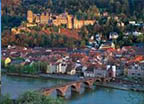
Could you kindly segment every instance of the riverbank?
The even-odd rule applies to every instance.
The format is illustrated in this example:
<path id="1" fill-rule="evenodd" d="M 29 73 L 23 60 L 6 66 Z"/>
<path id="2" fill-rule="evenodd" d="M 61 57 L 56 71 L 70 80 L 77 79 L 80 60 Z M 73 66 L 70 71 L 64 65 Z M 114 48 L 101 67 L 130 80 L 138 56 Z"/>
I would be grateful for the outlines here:
<path id="1" fill-rule="evenodd" d="M 72 81 L 79 80 L 81 79 L 77 76 L 66 75 L 62 74 L 64 75 L 56 74 L 38 74 L 36 75 L 26 74 L 12 73 L 5 73 L 6 75 L 11 76 L 23 77 L 34 78 L 42 78 L 47 79 L 51 78 L 52 79 L 57 79 L 68 80 Z"/>
<path id="2" fill-rule="evenodd" d="M 105 87 L 106 88 L 110 88 L 122 90 L 132 91 L 143 92 L 144 92 L 144 86 L 141 86 L 139 89 L 137 86 L 137 88 L 133 86 L 121 84 L 121 85 L 117 83 L 104 83 L 106 84 L 102 83 L 100 84 L 98 83 L 94 83 L 95 86 Z"/>
<path id="3" fill-rule="evenodd" d="M 13 73 L 6 73 L 6 75 L 11 76 L 26 77 L 31 78 L 40 78 L 40 76 L 39 75 L 35 75 L 25 74 Z"/>

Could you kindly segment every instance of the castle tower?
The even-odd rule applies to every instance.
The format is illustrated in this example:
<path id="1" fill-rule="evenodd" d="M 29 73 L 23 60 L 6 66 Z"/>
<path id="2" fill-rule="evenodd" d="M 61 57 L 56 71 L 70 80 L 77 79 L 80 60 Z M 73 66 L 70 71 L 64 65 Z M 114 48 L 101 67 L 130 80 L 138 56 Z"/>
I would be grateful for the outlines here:
<path id="1" fill-rule="evenodd" d="M 76 17 L 74 19 L 74 23 L 73 23 L 74 25 L 74 29 L 78 29 L 79 28 L 78 23 L 78 21 Z"/>
<path id="2" fill-rule="evenodd" d="M 67 15 L 67 27 L 68 29 L 72 29 L 73 28 L 72 17 L 71 15 Z"/>
<path id="3" fill-rule="evenodd" d="M 28 10 L 27 13 L 27 21 L 30 23 L 34 22 L 33 21 L 33 12 L 30 10 Z"/>
<path id="4" fill-rule="evenodd" d="M 48 13 L 44 12 L 46 13 L 42 13 L 40 17 L 40 22 L 43 24 L 48 24 L 49 17 Z"/>
<path id="5" fill-rule="evenodd" d="M 37 23 L 40 23 L 40 16 L 37 15 L 35 19 L 36 24 Z"/>

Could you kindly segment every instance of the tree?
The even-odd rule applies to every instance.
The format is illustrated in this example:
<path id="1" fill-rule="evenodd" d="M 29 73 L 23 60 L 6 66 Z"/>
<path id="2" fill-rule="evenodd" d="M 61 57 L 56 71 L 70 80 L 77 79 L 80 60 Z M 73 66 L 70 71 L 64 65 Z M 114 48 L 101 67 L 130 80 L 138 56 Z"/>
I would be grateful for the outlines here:
<path id="1" fill-rule="evenodd" d="M 85 40 L 82 40 L 80 44 L 80 47 L 85 47 L 86 43 Z"/>
<path id="2" fill-rule="evenodd" d="M 1 94 L 0 99 L 0 104 L 14 104 L 13 101 L 14 100 L 11 100 L 9 95 L 2 96 Z"/>
<path id="3" fill-rule="evenodd" d="M 46 96 L 42 94 L 39 92 L 31 91 L 29 91 L 25 93 L 18 98 L 17 103 L 18 104 L 65 104 L 64 100 L 61 98 L 56 98 L 56 99 L 49 97 L 51 96 Z"/>
<path id="4" fill-rule="evenodd" d="M 136 40 L 136 42 L 138 42 L 143 43 L 144 41 L 144 35 L 142 34 L 143 35 L 139 35 Z"/>
<path id="5" fill-rule="evenodd" d="M 0 96 L 0 104 L 66 104 L 66 102 L 61 98 L 60 97 L 56 98 L 55 99 L 49 96 L 46 96 L 39 92 L 33 91 L 29 91 L 27 92 L 26 92 L 20 96 L 15 101 L 11 99 L 8 95 L 2 96 Z"/>

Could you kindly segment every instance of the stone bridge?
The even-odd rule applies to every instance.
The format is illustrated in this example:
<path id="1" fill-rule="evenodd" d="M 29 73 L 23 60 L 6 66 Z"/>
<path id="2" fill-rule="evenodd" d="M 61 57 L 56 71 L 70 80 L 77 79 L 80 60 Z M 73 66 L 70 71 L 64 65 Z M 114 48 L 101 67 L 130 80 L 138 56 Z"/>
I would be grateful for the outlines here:
<path id="1" fill-rule="evenodd" d="M 92 88 L 93 84 L 95 83 L 93 82 L 103 82 L 104 83 L 109 82 L 113 79 L 111 78 L 88 78 L 84 79 L 76 81 L 69 82 L 61 85 L 53 86 L 55 87 L 45 88 L 41 90 L 43 94 L 47 96 L 51 94 L 52 92 L 56 91 L 57 92 L 57 96 L 61 96 L 64 97 L 69 87 L 70 89 L 71 87 L 71 91 L 74 92 L 80 93 L 81 87 L 82 89 L 82 84 L 84 84 L 86 88 Z"/>

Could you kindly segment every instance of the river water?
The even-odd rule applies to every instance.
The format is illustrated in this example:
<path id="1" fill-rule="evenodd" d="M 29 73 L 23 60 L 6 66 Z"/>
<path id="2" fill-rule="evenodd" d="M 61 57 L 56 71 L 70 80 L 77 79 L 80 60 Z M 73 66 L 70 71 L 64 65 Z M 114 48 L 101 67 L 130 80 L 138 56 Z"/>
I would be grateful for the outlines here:
<path id="1" fill-rule="evenodd" d="M 92 89 L 87 89 L 83 90 L 81 94 L 72 93 L 71 97 L 67 98 L 66 100 L 68 104 L 144 104 L 144 93 L 130 91 L 116 90 L 118 89 L 104 88 L 96 87 Z M 2 94 L 9 94 L 12 98 L 16 98 L 17 97 L 26 91 L 31 90 L 39 89 L 43 87 L 48 87 L 60 84 L 68 82 L 65 80 L 61 80 L 51 79 L 47 80 L 43 79 L 30 78 L 26 78 L 14 77 L 10 76 L 2 75 Z"/>

